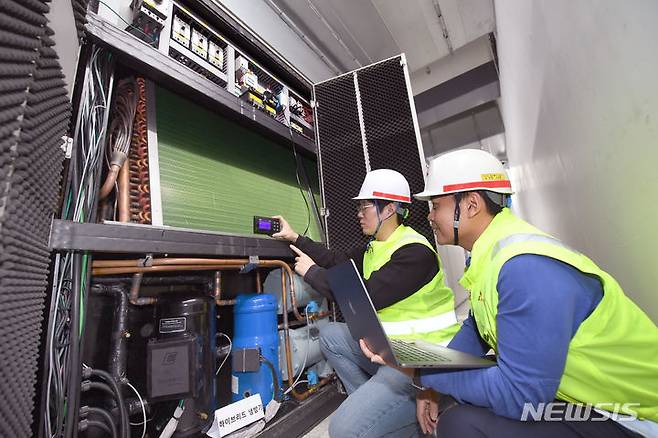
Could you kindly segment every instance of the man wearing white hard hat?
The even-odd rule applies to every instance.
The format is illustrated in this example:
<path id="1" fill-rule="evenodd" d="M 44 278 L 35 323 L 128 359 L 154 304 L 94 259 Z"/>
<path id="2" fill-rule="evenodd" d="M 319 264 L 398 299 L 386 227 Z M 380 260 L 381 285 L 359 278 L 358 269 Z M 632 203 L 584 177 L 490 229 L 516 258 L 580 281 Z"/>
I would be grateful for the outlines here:
<path id="1" fill-rule="evenodd" d="M 436 401 L 420 398 L 416 408 L 422 430 L 428 432 L 436 427 L 439 437 L 617 437 L 658 436 L 658 327 L 626 296 L 618 283 L 589 258 L 517 217 L 506 207 L 506 198 L 512 194 L 511 183 L 501 162 L 486 151 L 467 149 L 444 154 L 431 161 L 425 189 L 416 198 L 432 201 L 429 220 L 439 243 L 458 245 L 470 252 L 467 268 L 460 282 L 470 293 L 471 313 L 448 347 L 482 356 L 492 349 L 496 353 L 498 366 L 485 369 L 451 372 L 415 371 L 416 384 L 453 397 L 457 402 L 440 414 Z M 381 364 L 381 358 L 372 354 L 362 342 L 363 353 Z M 411 377 L 415 370 L 399 370 Z"/>
<path id="2" fill-rule="evenodd" d="M 308 283 L 321 293 L 331 297 L 331 290 L 325 277 L 325 269 L 352 258 L 358 266 L 383 326 L 389 337 L 423 340 L 446 345 L 459 328 L 454 311 L 454 295 L 444 283 L 444 276 L 437 253 L 425 237 L 402 223 L 408 212 L 407 206 L 412 202 L 409 185 L 401 173 L 388 169 L 378 169 L 367 173 L 358 195 L 353 198 L 357 203 L 356 214 L 364 234 L 371 237 L 367 245 L 359 245 L 346 253 L 331 250 L 296 233 L 281 216 L 282 231 L 273 236 L 295 242 L 291 247 L 297 254 L 295 270 Z M 333 415 L 329 430 L 331 437 L 417 436 L 419 432 L 416 416 L 415 392 L 408 377 L 394 370 L 369 361 L 363 354 L 344 323 L 332 323 L 322 328 L 320 335 L 321 349 L 343 383 L 349 396 Z"/>

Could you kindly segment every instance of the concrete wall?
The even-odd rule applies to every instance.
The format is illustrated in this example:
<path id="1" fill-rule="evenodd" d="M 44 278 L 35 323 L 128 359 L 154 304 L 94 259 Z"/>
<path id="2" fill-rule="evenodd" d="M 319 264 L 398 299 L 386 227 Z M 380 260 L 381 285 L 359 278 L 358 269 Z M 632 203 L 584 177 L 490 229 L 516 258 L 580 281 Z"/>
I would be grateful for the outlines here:
<path id="1" fill-rule="evenodd" d="M 658 272 L 654 247 L 658 244 L 658 57 L 656 53 L 658 2 L 651 0 L 620 2 L 616 0 L 496 0 L 495 5 L 498 36 L 503 118 L 506 130 L 507 153 L 516 194 L 514 208 L 521 216 L 586 254 L 617 279 L 630 297 L 658 323 Z"/>

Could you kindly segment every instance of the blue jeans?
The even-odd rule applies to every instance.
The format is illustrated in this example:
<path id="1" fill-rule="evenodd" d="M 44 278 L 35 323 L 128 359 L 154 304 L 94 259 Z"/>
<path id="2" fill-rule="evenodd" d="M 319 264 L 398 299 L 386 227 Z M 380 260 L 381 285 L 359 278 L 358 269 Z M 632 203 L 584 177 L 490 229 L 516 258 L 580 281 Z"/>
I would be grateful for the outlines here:
<path id="1" fill-rule="evenodd" d="M 417 437 L 421 434 L 416 418 L 415 391 L 411 384 L 411 379 L 396 369 L 371 363 L 362 353 L 359 344 L 352 337 L 345 323 L 329 323 L 320 330 L 320 347 L 325 357 L 336 372 L 346 389 L 348 397 L 335 412 L 330 422 L 329 433 L 332 438 Z"/>

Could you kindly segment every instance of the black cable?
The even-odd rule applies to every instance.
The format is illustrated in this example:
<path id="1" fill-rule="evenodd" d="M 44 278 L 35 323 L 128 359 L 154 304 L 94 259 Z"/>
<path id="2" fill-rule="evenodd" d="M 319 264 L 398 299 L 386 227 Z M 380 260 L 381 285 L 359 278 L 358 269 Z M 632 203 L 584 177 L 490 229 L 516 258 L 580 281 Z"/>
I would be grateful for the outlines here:
<path id="1" fill-rule="evenodd" d="M 81 384 L 81 391 L 86 392 L 94 389 L 103 391 L 109 395 L 113 398 L 115 397 L 115 393 L 110 386 L 106 384 L 101 382 L 83 381 Z"/>
<path id="2" fill-rule="evenodd" d="M 99 416 L 103 418 L 105 422 L 111 429 L 111 434 L 113 438 L 119 438 L 117 430 L 117 426 L 115 422 L 110 413 L 103 409 L 95 407 L 85 407 L 87 406 L 81 408 L 80 415 L 90 414 L 94 414 Z"/>
<path id="3" fill-rule="evenodd" d="M 298 188 L 303 199 L 307 210 L 307 224 L 303 234 L 305 237 L 307 233 L 310 226 L 311 216 L 310 207 L 307 199 L 303 191 L 299 175 L 299 162 L 295 144 L 291 127 L 288 125 L 290 136 L 293 153 L 293 157 L 295 161 L 295 174 Z"/>
<path id="4" fill-rule="evenodd" d="M 270 370 L 272 375 L 274 391 L 274 399 L 278 402 L 280 402 L 282 398 L 282 393 L 277 376 L 276 370 L 273 365 L 268 359 L 261 355 L 260 356 L 260 361 L 264 363 Z"/>
<path id="5" fill-rule="evenodd" d="M 83 420 L 79 422 L 78 431 L 86 431 L 89 427 L 93 427 L 101 429 L 109 434 L 113 433 L 112 432 L 108 426 L 104 423 L 99 421 L 91 420 Z"/>
<path id="6" fill-rule="evenodd" d="M 455 206 L 453 218 L 453 229 L 454 239 L 453 244 L 458 246 L 459 238 L 458 233 L 458 229 L 460 221 L 460 216 L 461 212 L 459 203 L 460 204 L 462 197 L 462 193 L 456 193 L 454 196 L 455 202 Z"/>
<path id="7" fill-rule="evenodd" d="M 79 329 L 80 309 L 80 293 L 81 287 L 80 280 L 81 274 L 82 256 L 78 253 L 74 253 L 72 261 L 73 274 L 72 283 L 73 305 L 71 309 L 69 359 L 68 367 L 69 373 L 69 379 L 67 387 L 67 408 L 65 432 L 64 436 L 74 438 L 77 436 L 78 413 L 81 369 Z"/>
<path id="8" fill-rule="evenodd" d="M 122 438 L 129 438 L 130 434 L 129 418 L 122 394 L 116 381 L 110 374 L 105 371 L 97 369 L 89 369 L 88 371 L 90 375 L 99 377 L 105 380 L 115 394 L 117 403 L 119 407 L 122 429 Z M 91 383 L 97 383 L 96 381 Z"/>

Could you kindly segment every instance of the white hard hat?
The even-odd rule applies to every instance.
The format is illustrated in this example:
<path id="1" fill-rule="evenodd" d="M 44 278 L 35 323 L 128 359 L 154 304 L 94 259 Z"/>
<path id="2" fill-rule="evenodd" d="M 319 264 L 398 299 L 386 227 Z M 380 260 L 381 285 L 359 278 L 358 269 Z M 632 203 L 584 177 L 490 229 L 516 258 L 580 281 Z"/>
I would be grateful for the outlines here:
<path id="1" fill-rule="evenodd" d="M 379 199 L 394 202 L 411 203 L 411 196 L 408 182 L 402 174 L 392 169 L 378 169 L 369 172 L 366 174 L 358 196 L 351 199 L 358 200 L 366 200 Z"/>
<path id="2" fill-rule="evenodd" d="M 424 191 L 414 195 L 417 199 L 428 200 L 432 197 L 455 193 L 479 190 L 484 190 L 504 194 L 512 194 L 511 182 L 501 162 L 495 157 L 489 153 L 478 149 L 463 149 L 443 154 L 431 160 Z"/>

